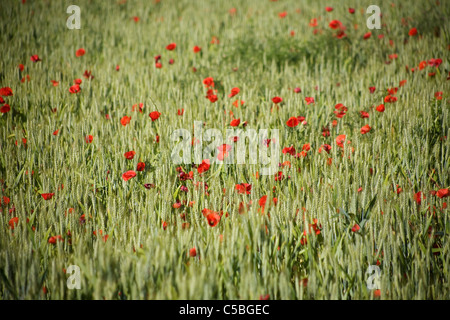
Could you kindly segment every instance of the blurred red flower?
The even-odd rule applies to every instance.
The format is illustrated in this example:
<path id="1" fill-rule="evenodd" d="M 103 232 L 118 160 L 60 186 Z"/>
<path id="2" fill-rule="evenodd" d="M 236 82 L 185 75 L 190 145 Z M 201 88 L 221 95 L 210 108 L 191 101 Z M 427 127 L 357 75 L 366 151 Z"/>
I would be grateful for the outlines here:
<path id="1" fill-rule="evenodd" d="M 296 117 L 291 117 L 291 119 L 290 117 L 286 123 L 287 126 L 292 127 L 296 127 L 300 122 L 298 118 Z"/>
<path id="2" fill-rule="evenodd" d="M 411 28 L 409 31 L 409 36 L 413 36 L 417 35 L 417 28 L 413 27 L 415 28 Z"/>
<path id="3" fill-rule="evenodd" d="M 360 130 L 361 134 L 365 134 L 369 132 L 370 132 L 371 128 L 367 123 L 366 125 L 361 128 Z"/>
<path id="4" fill-rule="evenodd" d="M 214 227 L 220 222 L 221 218 L 219 214 L 215 212 L 213 212 L 206 215 L 207 223 L 208 221 L 209 226 Z"/>
<path id="5" fill-rule="evenodd" d="M 30 58 L 31 61 L 37 63 L 35 62 L 42 61 L 39 57 L 38 55 L 32 55 Z"/>
<path id="6" fill-rule="evenodd" d="M 157 111 L 154 111 L 150 113 L 149 116 L 150 117 L 152 121 L 154 121 L 158 119 L 160 117 L 161 113 Z"/>
<path id="7" fill-rule="evenodd" d="M 230 124 L 230 126 L 234 126 L 233 127 L 239 126 L 240 123 L 240 119 L 233 119 Z"/>
<path id="8" fill-rule="evenodd" d="M 79 85 L 77 84 L 74 85 L 69 88 L 69 92 L 72 94 L 76 94 L 76 93 L 80 92 L 81 89 Z"/>
<path id="9" fill-rule="evenodd" d="M 170 44 L 166 46 L 166 49 L 170 51 L 174 50 L 176 47 L 176 43 L 170 43 Z"/>
<path id="10" fill-rule="evenodd" d="M 131 170 L 128 171 L 124 173 L 123 173 L 122 177 L 124 181 L 128 181 L 130 179 L 135 177 L 136 176 L 136 172 Z"/>
<path id="11" fill-rule="evenodd" d="M 52 199 L 52 198 L 54 195 L 54 193 L 42 193 L 41 196 L 42 196 L 44 200 L 48 200 Z"/>
<path id="12" fill-rule="evenodd" d="M 121 123 L 124 127 L 125 126 L 130 123 L 131 117 L 125 116 L 121 118 Z"/>
<path id="13" fill-rule="evenodd" d="M 136 170 L 140 172 L 141 170 L 142 172 L 145 168 L 145 164 L 144 162 L 140 162 L 137 164 L 137 168 Z"/>
<path id="14" fill-rule="evenodd" d="M 203 160 L 202 162 L 197 168 L 198 173 L 200 174 L 209 170 L 210 166 L 210 160 L 208 159 Z"/>
<path id="15" fill-rule="evenodd" d="M 241 194 L 249 194 L 251 193 L 252 185 L 250 184 L 244 183 L 240 183 L 242 184 L 237 184 L 235 185 L 235 189 Z"/>
<path id="16" fill-rule="evenodd" d="M 75 54 L 77 56 L 75 57 L 80 57 L 84 55 L 86 51 L 85 50 L 84 48 L 81 48 L 77 50 Z"/>
<path id="17" fill-rule="evenodd" d="M 135 151 L 129 151 L 124 153 L 125 158 L 129 160 L 133 159 L 136 153 Z"/>
<path id="18" fill-rule="evenodd" d="M 13 93 L 11 88 L 9 87 L 4 87 L 0 89 L 0 96 L 13 96 Z"/>
<path id="19" fill-rule="evenodd" d="M 233 89 L 232 87 L 231 92 L 228 96 L 229 98 L 230 96 L 230 98 L 235 96 L 236 95 L 240 92 L 240 89 L 236 87 L 234 88 Z"/>
<path id="20" fill-rule="evenodd" d="M 280 97 L 276 96 L 277 97 L 272 98 L 272 102 L 276 104 L 277 104 L 283 101 L 284 100 Z"/>

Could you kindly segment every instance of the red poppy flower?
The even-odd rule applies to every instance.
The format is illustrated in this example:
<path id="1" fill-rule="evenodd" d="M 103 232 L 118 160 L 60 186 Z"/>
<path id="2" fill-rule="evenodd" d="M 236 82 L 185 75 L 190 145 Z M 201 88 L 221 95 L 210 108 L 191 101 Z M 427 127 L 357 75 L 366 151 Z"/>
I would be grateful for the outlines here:
<path id="1" fill-rule="evenodd" d="M 53 197 L 55 193 L 42 193 L 41 196 L 42 196 L 44 200 L 49 200 L 53 198 L 51 197 Z"/>
<path id="2" fill-rule="evenodd" d="M 129 160 L 133 159 L 136 153 L 135 151 L 127 151 L 129 152 L 124 153 L 125 158 Z"/>
<path id="3" fill-rule="evenodd" d="M 240 119 L 233 119 L 230 124 L 230 126 L 236 127 L 237 126 L 240 124 Z"/>
<path id="4" fill-rule="evenodd" d="M 377 87 L 371 86 L 373 87 L 369 87 L 369 90 L 371 94 L 375 92 L 376 88 Z"/>
<path id="5" fill-rule="evenodd" d="M 13 217 L 13 218 L 9 220 L 9 225 L 12 230 L 16 227 L 14 226 L 17 225 L 19 220 L 19 218 L 17 217 Z"/>
<path id="6" fill-rule="evenodd" d="M 0 113 L 8 113 L 10 110 L 10 106 L 7 104 L 6 104 L 0 108 Z"/>
<path id="7" fill-rule="evenodd" d="M 219 151 L 217 158 L 219 161 L 223 161 L 229 154 L 229 152 L 233 147 L 227 144 L 223 144 L 222 146 L 217 147 L 217 148 Z"/>
<path id="8" fill-rule="evenodd" d="M 436 91 L 434 95 L 436 99 L 437 100 L 442 100 L 442 98 L 443 92 L 441 91 L 437 92 Z"/>
<path id="9" fill-rule="evenodd" d="M 291 119 L 290 117 L 286 123 L 287 126 L 292 127 L 296 127 L 300 122 L 298 118 L 296 117 L 291 117 Z"/>
<path id="10" fill-rule="evenodd" d="M 24 65 L 23 64 L 19 64 L 18 67 L 21 72 L 25 71 L 24 70 Z"/>
<path id="11" fill-rule="evenodd" d="M 232 87 L 231 92 L 228 96 L 229 98 L 230 96 L 230 98 L 235 96 L 236 95 L 240 92 L 240 89 L 236 87 L 234 88 L 233 89 Z"/>
<path id="12" fill-rule="evenodd" d="M 441 189 L 436 192 L 436 196 L 438 196 L 440 198 L 444 198 L 449 196 L 449 189 Z"/>
<path id="13" fill-rule="evenodd" d="M 130 123 L 131 117 L 125 116 L 121 118 L 121 121 L 120 121 L 123 126 L 125 126 Z"/>
<path id="14" fill-rule="evenodd" d="M 61 242 L 65 241 L 64 240 L 61 235 L 55 235 L 57 236 L 53 236 L 48 239 L 48 243 L 53 244 L 57 244 L 55 243 L 59 240 Z"/>
<path id="15" fill-rule="evenodd" d="M 267 200 L 267 195 L 262 196 L 259 200 L 258 203 L 262 209 L 263 208 L 264 208 L 265 205 Z"/>
<path id="16" fill-rule="evenodd" d="M 32 55 L 30 58 L 31 61 L 37 63 L 35 62 L 41 61 L 41 60 L 38 55 Z"/>
<path id="17" fill-rule="evenodd" d="M 131 18 L 133 19 L 135 23 L 138 23 L 140 19 L 139 17 L 135 16 Z"/>
<path id="18" fill-rule="evenodd" d="M 431 66 L 440 67 L 438 66 L 442 63 L 442 59 L 438 58 L 439 59 L 431 59 L 428 61 L 428 65 Z"/>
<path id="19" fill-rule="evenodd" d="M 283 101 L 284 100 L 280 97 L 276 96 L 277 97 L 272 98 L 272 102 L 276 104 L 277 104 Z"/>
<path id="20" fill-rule="evenodd" d="M 311 147 L 309 143 L 307 143 L 303 145 L 302 148 L 303 151 L 308 151 L 312 148 Z"/>
<path id="21" fill-rule="evenodd" d="M 173 63 L 175 62 L 174 59 L 169 59 L 169 65 L 175 64 Z"/>
<path id="22" fill-rule="evenodd" d="M 342 23 L 338 20 L 333 20 L 329 23 L 329 27 L 332 29 L 336 29 L 341 28 L 343 27 Z"/>
<path id="23" fill-rule="evenodd" d="M 81 89 L 79 85 L 77 84 L 74 85 L 69 88 L 69 92 L 72 94 L 76 94 L 76 93 L 80 92 Z"/>
<path id="24" fill-rule="evenodd" d="M 328 13 L 329 12 L 333 11 L 333 8 L 331 7 L 325 7 L 325 9 Z"/>
<path id="25" fill-rule="evenodd" d="M 315 103 L 315 101 L 313 97 L 306 97 L 305 100 L 307 104 L 308 105 L 312 103 Z"/>
<path id="26" fill-rule="evenodd" d="M 203 82 L 203 83 L 207 88 L 214 87 L 214 81 L 212 77 L 208 77 L 204 79 Z"/>
<path id="27" fill-rule="evenodd" d="M 397 97 L 390 95 L 389 95 L 385 97 L 384 102 L 387 103 L 392 103 L 397 101 L 398 100 Z"/>
<path id="28" fill-rule="evenodd" d="M 137 168 L 136 170 L 140 172 L 140 171 L 144 171 L 145 167 L 145 163 L 144 162 L 140 162 L 137 164 Z"/>
<path id="29" fill-rule="evenodd" d="M 6 205 L 10 203 L 10 199 L 8 197 L 4 196 L 3 197 L 2 199 L 3 205 Z"/>
<path id="30" fill-rule="evenodd" d="M 182 110 L 178 109 L 177 112 L 177 113 L 180 117 L 181 116 L 184 114 L 184 108 L 180 109 Z"/>
<path id="31" fill-rule="evenodd" d="M 349 8 L 348 10 L 350 14 L 354 14 L 355 13 L 355 9 L 353 8 Z"/>
<path id="32" fill-rule="evenodd" d="M 170 43 L 170 44 L 166 46 L 166 49 L 170 51 L 174 50 L 176 47 L 176 43 Z"/>
<path id="33" fill-rule="evenodd" d="M 136 110 L 137 108 L 140 113 L 142 113 L 143 112 L 143 108 L 144 104 L 142 103 L 138 103 L 140 104 L 134 104 L 132 107 L 132 112 L 135 112 Z"/>
<path id="34" fill-rule="evenodd" d="M 367 123 L 365 126 L 361 127 L 360 132 L 362 133 L 360 134 L 365 134 L 369 132 L 370 132 L 371 128 Z"/>
<path id="35" fill-rule="evenodd" d="M 86 144 L 87 143 L 92 143 L 93 139 L 93 136 L 91 135 L 89 135 L 85 137 Z"/>
<path id="36" fill-rule="evenodd" d="M 218 99 L 217 95 L 212 94 L 210 95 L 205 96 L 210 100 L 211 104 L 212 103 L 216 102 Z"/>
<path id="37" fill-rule="evenodd" d="M 397 93 L 398 92 L 398 88 L 396 87 L 392 88 L 388 88 L 387 90 L 389 94 L 389 95 L 393 95 Z"/>
<path id="38" fill-rule="evenodd" d="M 195 46 L 194 45 L 193 52 L 196 53 L 197 53 L 201 51 L 201 47 Z"/>
<path id="39" fill-rule="evenodd" d="M 382 104 L 380 104 L 380 105 L 376 107 L 376 110 L 379 112 L 384 112 L 385 110 L 385 106 Z"/>
<path id="40" fill-rule="evenodd" d="M 404 86 L 407 82 L 407 80 L 401 80 L 399 83 L 399 87 L 400 87 Z"/>
<path id="41" fill-rule="evenodd" d="M 390 60 L 393 60 L 398 58 L 398 55 L 396 54 L 392 54 L 388 56 Z"/>
<path id="42" fill-rule="evenodd" d="M 149 116 L 152 120 L 153 121 L 157 120 L 160 117 L 161 113 L 157 111 L 154 111 L 150 113 Z"/>
<path id="43" fill-rule="evenodd" d="M 11 88 L 9 87 L 4 87 L 0 89 L 0 96 L 13 96 L 13 93 Z"/>
<path id="44" fill-rule="evenodd" d="M 55 87 L 59 85 L 59 82 L 54 80 L 51 80 L 53 86 Z"/>
<path id="45" fill-rule="evenodd" d="M 360 226 L 357 224 L 356 224 L 352 227 L 351 231 L 354 232 L 358 232 L 360 230 Z"/>
<path id="46" fill-rule="evenodd" d="M 317 27 L 318 25 L 317 20 L 316 18 L 312 18 L 310 21 L 309 26 L 313 27 Z"/>
<path id="47" fill-rule="evenodd" d="M 83 75 L 85 78 L 89 80 L 94 79 L 94 76 L 93 76 L 91 71 L 85 70 L 84 74 Z"/>
<path id="48" fill-rule="evenodd" d="M 116 71 L 118 71 L 120 70 L 120 66 L 118 65 L 116 65 L 116 69 L 115 67 Z"/>
<path id="49" fill-rule="evenodd" d="M 207 223 L 208 221 L 209 226 L 214 227 L 220 222 L 221 218 L 219 214 L 215 212 L 213 212 L 206 215 Z"/>
<path id="50" fill-rule="evenodd" d="M 417 35 L 417 28 L 413 27 L 415 28 L 411 28 L 409 31 L 409 36 L 413 36 Z"/>
<path id="51" fill-rule="evenodd" d="M 421 191 L 418 192 L 414 194 L 414 199 L 418 205 L 421 205 L 422 198 L 425 199 L 425 197 L 422 193 Z"/>
<path id="52" fill-rule="evenodd" d="M 360 111 L 361 118 L 369 118 L 369 113 L 364 111 Z"/>
<path id="53" fill-rule="evenodd" d="M 5 101 L 0 95 L 0 104 L 1 104 L 5 103 Z"/>
<path id="54" fill-rule="evenodd" d="M 54 136 L 58 135 L 59 130 L 55 130 L 53 133 Z"/>
<path id="55" fill-rule="evenodd" d="M 338 135 L 336 138 L 336 143 L 340 148 L 344 148 L 344 145 L 343 144 L 346 139 L 346 135 L 341 134 L 343 135 Z"/>
<path id="56" fill-rule="evenodd" d="M 419 66 L 419 70 L 422 70 L 426 67 L 427 63 L 426 61 L 422 61 L 420 62 L 418 68 Z"/>
<path id="57" fill-rule="evenodd" d="M 285 18 L 287 14 L 287 12 L 285 11 L 283 12 L 282 12 L 278 14 L 280 18 Z"/>
<path id="58" fill-rule="evenodd" d="M 302 232 L 304 233 L 303 234 L 300 240 L 300 244 L 302 245 L 306 245 L 307 243 L 307 234 L 306 230 Z"/>
<path id="59" fill-rule="evenodd" d="M 122 177 L 124 181 L 128 181 L 130 179 L 135 177 L 136 176 L 136 172 L 131 170 L 126 172 L 122 175 Z"/>
<path id="60" fill-rule="evenodd" d="M 201 174 L 204 172 L 208 171 L 210 167 L 210 160 L 208 159 L 203 160 L 202 162 L 197 168 L 198 173 Z"/>
<path id="61" fill-rule="evenodd" d="M 342 38 L 346 37 L 346 33 L 345 32 L 341 30 L 342 31 L 338 31 L 338 34 L 337 32 L 336 36 L 338 39 L 342 39 Z"/>
<path id="62" fill-rule="evenodd" d="M 189 252 L 190 257 L 195 257 L 197 254 L 196 248 L 194 247 L 190 249 Z"/>
<path id="63" fill-rule="evenodd" d="M 292 145 L 291 147 L 287 147 L 283 148 L 282 153 L 285 154 L 289 154 L 293 156 L 294 156 L 296 151 L 294 147 Z"/>
<path id="64" fill-rule="evenodd" d="M 235 185 L 235 189 L 241 194 L 249 194 L 251 193 L 252 185 L 250 184 L 244 183 L 240 183 L 242 184 L 237 184 Z"/>
<path id="65" fill-rule="evenodd" d="M 323 148 L 323 150 L 324 150 L 328 153 L 330 153 L 332 147 L 330 146 L 332 145 L 324 144 L 319 148 L 318 152 L 321 153 Z"/>
<path id="66" fill-rule="evenodd" d="M 85 49 L 83 48 L 81 48 L 77 50 L 76 53 L 76 57 L 80 57 L 84 55 L 85 53 Z"/>
<path id="67" fill-rule="evenodd" d="M 368 32 L 364 34 L 363 39 L 365 40 L 370 38 L 372 33 L 370 32 Z"/>

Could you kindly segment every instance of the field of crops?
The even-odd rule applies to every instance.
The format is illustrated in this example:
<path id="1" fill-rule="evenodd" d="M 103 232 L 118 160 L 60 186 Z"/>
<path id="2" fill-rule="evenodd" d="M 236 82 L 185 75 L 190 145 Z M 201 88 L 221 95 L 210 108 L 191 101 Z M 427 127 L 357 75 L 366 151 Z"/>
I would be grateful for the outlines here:
<path id="1" fill-rule="evenodd" d="M 433 1 L 227 0 L 93 1 L 1 0 L 0 9 L 0 299 L 416 299 L 450 299 L 450 219 L 448 207 L 450 180 L 450 2 Z M 244 164 L 236 161 L 238 143 L 246 141 L 269 156 L 276 169 L 264 175 L 262 160 L 246 150 Z M 381 9 L 380 29 L 368 29 L 368 6 L 377 5 Z M 173 156 L 181 144 L 171 138 L 180 128 L 186 133 L 180 156 L 187 161 L 177 164 Z M 66 9 L 71 5 L 80 7 L 80 30 L 67 27 L 72 13 Z M 254 140 L 226 134 L 232 129 L 268 135 Z M 207 131 L 223 137 L 208 142 Z"/>

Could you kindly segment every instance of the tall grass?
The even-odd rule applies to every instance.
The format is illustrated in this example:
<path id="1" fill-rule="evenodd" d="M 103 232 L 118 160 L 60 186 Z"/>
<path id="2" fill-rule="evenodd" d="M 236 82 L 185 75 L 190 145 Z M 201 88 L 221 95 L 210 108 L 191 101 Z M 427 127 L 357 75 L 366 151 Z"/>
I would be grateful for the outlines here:
<path id="1" fill-rule="evenodd" d="M 0 87 L 11 87 L 15 95 L 5 98 L 12 111 L 0 115 L 0 161 L 1 195 L 11 199 L 0 207 L 0 298 L 5 299 L 256 299 L 269 293 L 271 299 L 375 299 L 374 291 L 367 288 L 367 268 L 379 262 L 381 299 L 449 299 L 449 213 L 442 200 L 428 192 L 450 187 L 449 96 L 449 26 L 445 22 L 450 13 L 447 2 L 417 1 L 414 5 L 400 1 L 380 2 L 384 26 L 365 41 L 367 9 L 358 1 L 258 1 L 125 1 L 25 1 L 1 1 L 0 6 Z M 194 171 L 195 181 L 207 181 L 209 195 L 188 181 L 189 193 L 179 192 L 180 182 L 170 156 L 174 143 L 169 139 L 173 129 L 192 129 L 194 121 L 204 121 L 206 128 L 226 129 L 231 121 L 230 110 L 251 128 L 279 128 L 281 148 L 294 145 L 299 153 L 304 142 L 312 145 L 307 157 L 297 159 L 283 153 L 280 162 L 291 161 L 291 167 L 280 168 L 287 179 L 275 181 L 273 176 L 255 177 L 259 165 L 212 166 L 201 178 L 192 165 L 183 165 L 185 172 Z M 66 29 L 66 8 L 73 3 L 81 7 L 82 30 Z M 64 270 L 73 264 L 81 268 L 81 290 L 68 290 Z M 215 227 L 210 227 L 201 212 L 205 208 L 230 213 Z M 204 77 L 214 77 L 219 99 L 213 104 L 205 98 Z M 399 87 L 396 103 L 387 103 L 383 114 L 370 107 L 380 105 L 391 87 Z M 327 24 L 337 18 L 346 26 L 347 38 L 336 39 Z M 444 60 L 433 78 L 427 75 L 437 68 L 427 66 L 425 70 L 405 71 L 433 58 Z M 125 183 L 121 174 L 134 169 L 139 161 L 146 162 L 146 170 Z M 292 116 L 304 116 L 309 124 L 291 129 L 284 124 Z M 279 200 L 262 214 L 257 201 L 264 195 Z M 322 228 L 320 234 L 309 233 L 305 244 L 302 236 L 316 218 Z M 234 185 L 245 182 L 252 184 L 251 195 L 237 194 Z M 335 104 L 343 103 L 349 110 L 341 120 L 334 117 Z M 342 152 L 334 140 L 342 133 L 352 142 Z M 77 77 L 83 80 L 81 93 L 69 94 L 69 88 Z M 285 100 L 278 110 L 271 112 L 274 95 Z M 195 204 L 174 210 L 173 203 L 186 200 Z M 324 142 L 333 146 L 329 154 L 317 151 Z M 60 234 L 65 241 L 50 245 L 48 238 Z M 154 56 L 162 54 L 162 69 L 154 68 Z M 131 112 L 132 104 L 144 103 L 143 113 Z M 226 97 L 233 86 L 242 90 L 234 99 Z M 418 206 L 413 195 L 420 190 L 426 197 Z M 245 213 L 239 214 L 239 203 L 253 203 Z M 308 24 L 312 18 L 318 18 L 317 35 Z M 152 123 L 148 113 L 158 110 L 162 116 Z M 373 129 L 363 136 L 359 129 L 368 123 Z M 137 151 L 133 161 L 122 155 L 129 150 Z M 127 114 L 132 120 L 125 128 L 119 121 Z M 12 231 L 8 222 L 15 216 L 20 220 Z M 418 28 L 419 36 L 408 37 L 410 27 Z M 44 200 L 40 193 L 56 193 L 52 200 Z M 236 98 L 246 102 L 237 109 L 231 104 Z M 92 70 L 93 80 L 83 78 L 84 70 Z M 42 61 L 33 64 L 29 57 L 37 53 Z M 86 48 L 85 56 L 75 57 L 76 49 Z M 174 41 L 177 49 L 169 52 L 164 47 Z M 370 118 L 361 119 L 360 110 L 370 111 Z M 306 105 L 304 97 L 315 97 L 315 104 Z M 323 126 L 330 127 L 330 137 L 322 136 Z M 189 249 L 196 247 L 197 257 L 189 257 Z M 437 100 L 433 93 L 443 91 L 443 100 Z M 202 47 L 201 54 L 191 51 L 195 45 Z M 94 136 L 92 144 L 84 142 L 87 135 Z M 361 231 L 352 232 L 355 223 L 361 224 Z M 348 14 L 348 6 L 357 9 L 354 15 Z M 156 188 L 146 189 L 144 183 L 153 183 Z M 177 116 L 177 110 L 185 108 L 184 116 Z M 291 90 L 299 86 L 303 92 L 296 94 Z M 333 6 L 333 12 L 325 12 L 325 6 Z M 283 20 L 277 13 L 289 12 Z M 234 6 L 237 10 L 233 16 L 228 13 Z M 212 45 L 213 35 L 221 41 Z M 19 74 L 18 63 L 26 65 Z M 31 81 L 19 81 L 28 74 Z M 61 82 L 54 88 L 50 80 Z"/>

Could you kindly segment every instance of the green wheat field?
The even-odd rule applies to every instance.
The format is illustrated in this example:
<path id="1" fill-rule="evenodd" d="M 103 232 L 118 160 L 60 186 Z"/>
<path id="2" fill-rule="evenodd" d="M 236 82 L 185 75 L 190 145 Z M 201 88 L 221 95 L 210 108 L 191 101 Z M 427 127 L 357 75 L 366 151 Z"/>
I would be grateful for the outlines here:
<path id="1" fill-rule="evenodd" d="M 232 0 L 228 1 L 186 0 L 135 1 L 131 0 L 93 1 L 4 0 L 0 1 L 0 299 L 269 299 L 273 300 L 450 299 L 450 219 L 448 206 L 450 181 L 450 2 L 431 1 Z M 237 142 L 225 138 L 227 129 L 279 130 L 279 138 L 256 142 L 259 148 L 280 148 L 275 174 L 262 175 L 260 163 L 222 165 L 216 158 L 230 156 Z M 216 129 L 225 136 L 216 153 L 196 164 L 194 160 L 194 121 L 203 122 L 203 130 Z M 192 146 L 189 163 L 175 164 L 171 156 L 176 144 L 170 135 L 179 128 L 193 133 L 187 145 Z M 381 9 L 380 29 L 369 29 L 366 22 L 373 14 L 365 12 L 371 4 Z M 69 5 L 80 7 L 80 29 L 68 29 Z M 72 272 L 72 265 L 79 268 L 79 288 L 70 288 Z"/>

